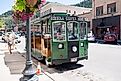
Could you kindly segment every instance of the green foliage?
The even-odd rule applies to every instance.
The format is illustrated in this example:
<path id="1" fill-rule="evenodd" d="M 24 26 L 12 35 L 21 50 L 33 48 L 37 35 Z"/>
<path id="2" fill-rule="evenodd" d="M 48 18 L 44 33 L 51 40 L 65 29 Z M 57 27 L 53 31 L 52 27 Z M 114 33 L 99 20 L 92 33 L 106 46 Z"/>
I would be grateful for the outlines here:
<path id="1" fill-rule="evenodd" d="M 39 3 L 40 5 L 42 0 L 17 0 L 16 1 L 13 7 L 14 12 L 13 17 L 13 18 L 16 22 L 16 20 L 24 21 L 30 17 L 32 17 L 32 16 L 35 11 L 37 11 Z M 43 0 L 44 1 L 46 0 Z"/>
<path id="2" fill-rule="evenodd" d="M 14 13 L 12 12 L 14 11 L 10 10 L 6 12 L 1 15 L 0 16 L 1 17 L 7 17 L 12 15 Z"/>
<path id="3" fill-rule="evenodd" d="M 1 18 L 0 19 L 0 28 L 2 28 L 4 24 L 4 20 Z"/>
<path id="4" fill-rule="evenodd" d="M 12 18 L 13 12 L 14 11 L 10 10 L 6 12 L 1 15 L 0 16 L 0 24 L 1 24 L 1 20 L 3 22 L 2 25 L 3 26 L 0 25 L 0 27 L 5 27 L 4 26 L 5 24 L 7 28 L 11 28 L 14 23 Z"/>
<path id="5" fill-rule="evenodd" d="M 73 5 L 74 6 L 83 7 L 88 8 L 92 8 L 92 0 L 85 0 L 81 2 Z"/>
<path id="6" fill-rule="evenodd" d="M 37 2 L 32 8 L 31 6 L 27 4 L 26 0 L 16 0 L 15 5 L 14 3 L 13 9 L 14 11 L 18 11 L 16 10 L 23 12 L 21 11 L 26 11 L 26 8 L 29 8 L 30 12 L 35 12 L 36 10 L 37 8 L 38 10 L 38 5 L 41 4 L 41 0 L 37 0 Z"/>
<path id="7" fill-rule="evenodd" d="M 8 28 L 11 28 L 14 22 L 13 23 L 12 16 L 7 16 L 9 17 L 4 18 L 5 24 Z"/>
<path id="8" fill-rule="evenodd" d="M 17 11 L 16 10 L 22 11 L 25 10 L 26 6 L 26 1 L 24 0 L 16 0 L 14 7 L 13 5 L 13 10 Z"/>

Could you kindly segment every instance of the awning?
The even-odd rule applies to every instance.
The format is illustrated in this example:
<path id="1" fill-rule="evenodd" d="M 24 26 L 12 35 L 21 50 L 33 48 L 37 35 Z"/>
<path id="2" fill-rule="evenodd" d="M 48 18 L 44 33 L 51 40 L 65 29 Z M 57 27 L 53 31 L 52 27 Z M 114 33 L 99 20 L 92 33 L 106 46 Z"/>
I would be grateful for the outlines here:
<path id="1" fill-rule="evenodd" d="M 97 26 L 97 28 L 111 28 L 113 26 Z"/>

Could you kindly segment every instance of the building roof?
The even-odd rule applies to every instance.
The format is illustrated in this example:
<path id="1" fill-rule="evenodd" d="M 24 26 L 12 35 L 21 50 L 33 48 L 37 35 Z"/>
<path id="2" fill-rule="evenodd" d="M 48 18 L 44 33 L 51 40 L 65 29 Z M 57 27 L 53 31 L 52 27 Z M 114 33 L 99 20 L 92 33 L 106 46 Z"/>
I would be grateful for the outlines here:
<path id="1" fill-rule="evenodd" d="M 47 5 L 51 5 L 58 6 L 66 6 L 79 9 L 81 8 L 82 9 L 87 9 L 92 10 L 92 8 L 79 7 L 78 6 L 66 5 L 56 2 L 49 2 L 44 5 L 43 6 L 43 7 Z"/>

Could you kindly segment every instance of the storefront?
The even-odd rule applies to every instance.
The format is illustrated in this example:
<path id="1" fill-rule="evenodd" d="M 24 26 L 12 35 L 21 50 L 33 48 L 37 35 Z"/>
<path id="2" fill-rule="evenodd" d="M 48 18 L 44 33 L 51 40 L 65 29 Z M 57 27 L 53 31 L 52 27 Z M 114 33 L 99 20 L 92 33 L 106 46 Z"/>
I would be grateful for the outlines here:
<path id="1" fill-rule="evenodd" d="M 96 38 L 97 39 L 101 39 L 102 40 L 103 39 L 105 34 L 108 32 L 115 33 L 117 36 L 119 41 L 120 38 L 121 40 L 120 35 L 120 16 L 109 16 L 111 17 L 107 17 L 95 19 L 92 20 L 92 26 L 93 32 Z"/>

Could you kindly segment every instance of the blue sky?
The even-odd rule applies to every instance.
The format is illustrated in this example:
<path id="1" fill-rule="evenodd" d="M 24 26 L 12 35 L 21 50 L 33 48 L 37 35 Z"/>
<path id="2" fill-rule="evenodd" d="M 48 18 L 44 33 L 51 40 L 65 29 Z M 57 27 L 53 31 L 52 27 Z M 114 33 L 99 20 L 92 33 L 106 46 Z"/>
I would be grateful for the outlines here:
<path id="1" fill-rule="evenodd" d="M 1 14 L 7 11 L 12 9 L 12 5 L 13 5 L 15 0 L 2 0 L 2 2 L 0 4 L 0 14 Z M 79 3 L 80 1 L 84 1 L 82 0 L 45 0 L 47 1 L 54 2 L 58 2 L 64 4 L 68 4 L 66 5 L 71 4 Z"/>
<path id="2" fill-rule="evenodd" d="M 9 10 L 11 10 L 12 6 L 14 2 L 14 0 L 2 0 L 0 4 L 0 14 L 1 14 Z"/>

